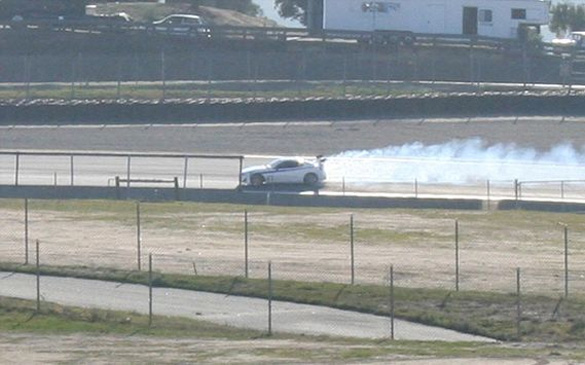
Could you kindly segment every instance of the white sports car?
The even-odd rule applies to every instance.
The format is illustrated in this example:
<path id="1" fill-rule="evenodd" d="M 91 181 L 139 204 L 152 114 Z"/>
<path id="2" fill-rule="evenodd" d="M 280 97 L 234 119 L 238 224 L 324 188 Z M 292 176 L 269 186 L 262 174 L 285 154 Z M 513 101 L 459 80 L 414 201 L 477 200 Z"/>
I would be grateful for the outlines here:
<path id="1" fill-rule="evenodd" d="M 270 163 L 265 165 L 248 167 L 242 170 L 241 181 L 242 185 L 249 185 L 257 187 L 266 184 L 304 184 L 314 186 L 324 181 L 326 177 L 323 166 L 325 160 L 322 156 L 318 156 L 313 160 L 306 160 L 302 158 L 282 158 L 275 160 Z"/>

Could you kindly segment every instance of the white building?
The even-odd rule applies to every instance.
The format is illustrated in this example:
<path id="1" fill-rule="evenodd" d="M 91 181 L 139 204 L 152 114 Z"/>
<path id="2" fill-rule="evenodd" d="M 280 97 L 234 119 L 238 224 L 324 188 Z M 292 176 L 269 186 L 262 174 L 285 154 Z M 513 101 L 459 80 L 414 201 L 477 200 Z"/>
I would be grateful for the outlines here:
<path id="1" fill-rule="evenodd" d="M 363 31 L 382 30 L 405 31 L 417 33 L 461 35 L 476 35 L 501 38 L 516 38 L 522 27 L 538 27 L 549 23 L 549 2 L 541 0 L 403 0 L 381 1 L 351 0 L 323 0 L 323 28 L 330 30 L 350 30 Z"/>

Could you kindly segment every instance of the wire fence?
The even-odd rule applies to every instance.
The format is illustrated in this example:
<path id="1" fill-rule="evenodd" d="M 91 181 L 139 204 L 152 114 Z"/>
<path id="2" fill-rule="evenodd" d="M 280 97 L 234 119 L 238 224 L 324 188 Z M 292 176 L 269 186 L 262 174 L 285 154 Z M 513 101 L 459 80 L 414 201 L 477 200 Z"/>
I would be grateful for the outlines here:
<path id="1" fill-rule="evenodd" d="M 568 291 L 581 293 L 585 287 L 585 228 L 575 215 L 564 215 L 523 212 L 504 212 L 368 211 L 350 212 L 338 209 L 318 210 L 303 208 L 257 207 L 250 211 L 237 210 L 230 206 L 210 206 L 193 203 L 138 203 L 126 201 L 79 201 L 3 200 L 2 205 L 3 229 L 0 233 L 0 261 L 16 263 L 32 263 L 31 242 L 40 240 L 43 264 L 117 268 L 127 270 L 144 270 L 148 254 L 156 255 L 157 268 L 163 272 L 210 276 L 223 275 L 264 278 L 266 262 L 271 261 L 278 267 L 276 278 L 291 280 L 358 284 L 362 283 L 383 284 L 387 281 L 387 267 L 394 264 L 396 281 L 402 286 L 432 288 L 505 292 L 512 291 L 516 268 L 522 268 L 525 292 L 565 295 Z"/>
<path id="2" fill-rule="evenodd" d="M 440 52 L 434 49 L 414 49 L 384 50 L 373 48 L 358 49 L 350 52 L 322 49 L 279 50 L 215 49 L 195 47 L 193 51 L 155 52 L 136 54 L 106 54 L 86 53 L 7 55 L 0 56 L 0 99 L 159 99 L 274 98 L 374 96 L 393 95 L 397 90 L 417 92 L 439 91 L 445 88 L 444 81 L 451 90 L 482 90 L 482 83 L 519 83 L 521 90 L 535 83 L 562 83 L 568 86 L 575 82 L 571 76 L 560 78 L 561 61 L 555 57 L 506 55 L 474 49 L 458 49 Z M 454 82 L 466 83 L 458 86 Z"/>

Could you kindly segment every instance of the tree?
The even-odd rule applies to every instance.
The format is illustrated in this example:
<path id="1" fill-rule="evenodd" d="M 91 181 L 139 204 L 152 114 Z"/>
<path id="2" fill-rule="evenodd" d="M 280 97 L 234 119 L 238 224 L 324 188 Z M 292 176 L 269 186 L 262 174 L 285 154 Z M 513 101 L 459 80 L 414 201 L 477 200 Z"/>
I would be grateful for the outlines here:
<path id="1" fill-rule="evenodd" d="M 552 16 L 549 28 L 558 35 L 561 33 L 566 33 L 572 31 L 578 31 L 585 30 L 585 7 L 581 5 L 577 5 L 565 3 L 561 3 L 552 7 Z"/>
<path id="2" fill-rule="evenodd" d="M 191 0 L 187 1 L 183 0 L 172 0 L 178 2 L 186 2 L 190 3 L 195 7 L 202 5 L 203 6 L 210 6 L 220 8 L 233 10 L 252 16 L 257 16 L 261 14 L 260 7 L 256 4 L 251 1 L 253 0 Z"/>
<path id="3" fill-rule="evenodd" d="M 275 0 L 275 7 L 278 11 L 279 15 L 284 18 L 294 19 L 299 21 L 302 25 L 307 25 L 307 16 L 308 0 Z"/>

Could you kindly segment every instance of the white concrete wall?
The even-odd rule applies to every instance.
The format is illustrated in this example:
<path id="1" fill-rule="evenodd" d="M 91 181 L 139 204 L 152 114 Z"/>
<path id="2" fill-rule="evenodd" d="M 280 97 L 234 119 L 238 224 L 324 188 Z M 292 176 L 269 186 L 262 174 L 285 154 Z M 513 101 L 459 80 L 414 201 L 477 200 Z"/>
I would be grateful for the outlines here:
<path id="1" fill-rule="evenodd" d="M 548 3 L 536 0 L 383 0 L 377 1 L 387 5 L 388 12 L 364 12 L 361 5 L 368 0 L 324 0 L 324 29 L 341 29 L 370 31 L 374 29 L 385 30 L 411 31 L 417 33 L 429 33 L 462 34 L 463 24 L 463 7 L 475 7 L 492 11 L 492 23 L 478 21 L 478 35 L 508 38 L 516 37 L 518 25 L 522 23 L 541 24 L 548 24 Z M 526 20 L 517 20 L 511 19 L 511 8 L 526 9 Z"/>

